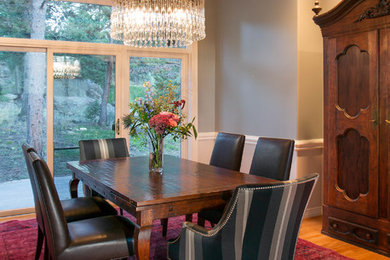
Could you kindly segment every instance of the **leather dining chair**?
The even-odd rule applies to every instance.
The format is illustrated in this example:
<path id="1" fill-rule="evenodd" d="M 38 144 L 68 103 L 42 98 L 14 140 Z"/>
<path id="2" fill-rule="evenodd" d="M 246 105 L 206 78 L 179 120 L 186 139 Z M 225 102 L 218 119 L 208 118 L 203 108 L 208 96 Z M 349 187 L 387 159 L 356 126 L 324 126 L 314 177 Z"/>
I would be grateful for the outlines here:
<path id="1" fill-rule="evenodd" d="M 99 197 L 85 197 L 81 198 L 64 200 L 60 201 L 62 207 L 64 212 L 65 220 L 68 222 L 97 217 L 102 216 L 116 215 L 117 211 L 108 203 L 103 199 Z M 30 180 L 32 188 L 35 206 L 36 218 L 38 225 L 37 243 L 35 255 L 35 259 L 39 259 L 45 236 L 44 229 L 43 218 L 42 213 L 38 199 L 38 192 L 36 188 L 34 177 L 35 171 L 34 173 L 32 162 L 29 153 L 32 152 L 36 153 L 35 149 L 26 144 L 23 144 L 22 147 Z"/>
<path id="2" fill-rule="evenodd" d="M 261 260 L 276 259 L 294 259 L 297 238 L 304 212 L 319 174 L 313 174 L 306 177 L 289 181 L 278 181 L 274 183 L 243 185 L 236 188 L 230 201 L 219 223 L 211 231 L 190 222 L 184 222 L 180 235 L 175 239 L 168 242 L 168 259 L 174 260 L 189 259 L 235 259 L 250 260 L 257 259 Z"/>
<path id="3" fill-rule="evenodd" d="M 227 133 L 219 132 L 216 139 L 210 160 L 210 165 L 237 171 L 239 171 L 241 166 L 242 156 L 245 143 L 245 135 Z"/>
<path id="4" fill-rule="evenodd" d="M 210 160 L 210 165 L 237 171 L 239 171 L 241 166 L 242 156 L 245 143 L 245 135 L 236 134 L 220 132 L 217 135 L 216 139 Z M 163 235 L 165 238 L 167 231 L 167 219 L 161 220 L 163 227 Z M 186 219 L 190 219 L 190 214 Z M 221 208 L 217 208 L 218 211 Z"/>
<path id="5" fill-rule="evenodd" d="M 260 137 L 257 142 L 251 164 L 249 174 L 265 177 L 282 181 L 286 181 L 290 178 L 290 174 L 295 141 L 290 139 L 272 138 Z M 218 223 L 223 213 L 224 206 L 215 208 L 205 209 L 198 213 L 198 225 L 204 226 L 205 220 L 207 220 L 214 224 Z"/>
<path id="6" fill-rule="evenodd" d="M 295 142 L 291 139 L 271 138 L 264 137 L 260 137 L 257 142 L 249 173 L 250 174 L 256 175 L 283 181 L 290 179 L 290 174 Z"/>
<path id="7" fill-rule="evenodd" d="M 44 226 L 43 230 L 45 234 L 45 259 L 56 259 L 60 260 L 65 259 L 70 259 L 74 260 L 81 259 L 107 259 L 122 258 L 134 255 L 134 244 L 133 235 L 135 228 L 135 224 L 125 217 L 115 215 L 98 217 L 70 222 L 66 222 L 64 211 L 56 190 L 52 176 L 45 162 L 33 151 L 28 154 L 32 163 L 34 181 L 35 189 L 38 194 L 38 201 L 41 212 L 41 217 Z"/>
<path id="8" fill-rule="evenodd" d="M 129 157 L 129 153 L 127 143 L 125 138 L 114 138 L 112 139 L 105 139 L 83 140 L 79 140 L 80 156 L 80 161 L 102 159 L 116 158 L 125 157 Z M 96 192 L 88 187 L 87 185 L 83 184 L 84 196 L 102 196 Z"/>

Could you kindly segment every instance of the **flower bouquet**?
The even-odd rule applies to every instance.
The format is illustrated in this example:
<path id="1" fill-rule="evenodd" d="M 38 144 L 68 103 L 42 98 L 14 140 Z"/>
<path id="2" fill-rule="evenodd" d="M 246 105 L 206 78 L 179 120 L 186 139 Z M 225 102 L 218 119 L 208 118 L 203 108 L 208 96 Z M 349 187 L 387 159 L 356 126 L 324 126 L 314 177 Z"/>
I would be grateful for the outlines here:
<path id="1" fill-rule="evenodd" d="M 145 98 L 136 98 L 134 102 L 130 103 L 130 113 L 123 118 L 125 128 L 129 128 L 129 135 L 136 136 L 139 134 L 147 135 L 149 142 L 149 166 L 150 172 L 162 173 L 163 169 L 163 156 L 164 138 L 168 135 L 172 135 L 174 140 L 185 139 L 193 135 L 197 138 L 197 132 L 193 123 L 194 117 L 191 122 L 186 123 L 183 111 L 185 104 L 185 99 L 178 100 L 175 97 L 174 91 L 177 87 L 169 83 L 164 94 L 157 96 L 154 92 L 150 82 L 144 82 Z"/>

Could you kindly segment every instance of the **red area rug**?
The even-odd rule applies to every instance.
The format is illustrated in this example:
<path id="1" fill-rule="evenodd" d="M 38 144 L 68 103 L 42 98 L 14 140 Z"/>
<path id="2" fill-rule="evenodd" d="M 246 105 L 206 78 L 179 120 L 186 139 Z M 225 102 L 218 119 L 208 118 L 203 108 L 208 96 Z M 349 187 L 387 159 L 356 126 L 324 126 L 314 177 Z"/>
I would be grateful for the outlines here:
<path id="1" fill-rule="evenodd" d="M 20 221 L 16 220 L 10 221 L 0 224 L 0 260 L 19 260 L 34 259 L 36 243 L 37 225 L 35 218 L 31 220 Z M 297 245 L 295 260 L 316 260 L 318 259 L 347 260 L 350 259 L 340 255 L 334 251 L 318 246 L 310 242 L 300 239 L 299 238 Z M 162 237 L 162 227 L 159 221 L 155 221 L 151 238 L 151 259 L 166 259 L 166 239 Z M 184 217 L 169 218 L 169 227 L 167 237 L 167 239 L 175 238 L 179 234 Z M 42 255 L 40 259 L 44 259 Z"/>

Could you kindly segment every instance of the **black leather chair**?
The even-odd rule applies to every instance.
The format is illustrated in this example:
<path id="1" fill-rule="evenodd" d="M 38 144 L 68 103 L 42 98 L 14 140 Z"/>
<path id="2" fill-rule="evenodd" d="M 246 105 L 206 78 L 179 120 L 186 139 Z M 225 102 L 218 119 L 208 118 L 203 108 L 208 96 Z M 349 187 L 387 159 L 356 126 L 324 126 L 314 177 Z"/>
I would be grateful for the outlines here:
<path id="1" fill-rule="evenodd" d="M 272 138 L 260 137 L 257 142 L 249 173 L 251 174 L 283 181 L 289 180 L 294 148 L 294 140 L 288 139 Z M 218 223 L 223 213 L 224 207 L 222 206 L 218 208 L 206 209 L 198 213 L 198 225 L 204 226 L 205 220 L 207 220 L 214 224 Z"/>
<path id="2" fill-rule="evenodd" d="M 295 140 L 288 139 L 272 138 L 260 137 L 257 142 L 249 173 L 255 175 L 280 180 L 282 181 L 290 179 L 290 173 L 294 149 Z"/>
<path id="3" fill-rule="evenodd" d="M 191 259 L 235 259 L 250 260 L 257 259 L 261 260 L 276 259 L 294 259 L 296 244 L 302 218 L 315 183 L 318 177 L 318 173 L 297 180 L 276 182 L 269 184 L 257 184 L 240 186 L 236 188 L 226 210 L 223 215 L 221 220 L 213 229 L 209 230 L 190 222 L 185 222 L 178 238 L 168 242 L 168 258 L 172 260 Z"/>
<path id="4" fill-rule="evenodd" d="M 232 170 L 239 171 L 241 166 L 242 156 L 245 143 L 245 136 L 237 134 L 225 133 L 219 132 L 216 139 L 209 164 L 215 166 Z"/>
<path id="5" fill-rule="evenodd" d="M 103 199 L 99 197 L 89 197 L 87 198 L 81 198 L 65 200 L 60 201 L 62 207 L 64 212 L 65 220 L 69 222 L 91 218 L 102 216 L 116 215 L 117 211 L 108 203 Z M 30 180 L 32 188 L 34 199 L 36 218 L 38 225 L 37 247 L 36 248 L 35 259 L 39 259 L 44 239 L 44 228 L 41 210 L 40 205 L 38 199 L 38 192 L 35 185 L 34 176 L 35 173 L 33 169 L 31 158 L 28 153 L 32 152 L 36 153 L 35 149 L 31 147 L 26 144 L 23 144 L 22 147 Z"/>
<path id="6" fill-rule="evenodd" d="M 41 212 L 41 218 L 43 222 L 46 243 L 47 255 L 45 253 L 45 258 L 62 260 L 63 259 L 69 260 L 86 259 L 105 259 L 122 258 L 134 255 L 134 245 L 133 236 L 135 225 L 131 221 L 124 217 L 120 216 L 104 216 L 70 222 L 66 222 L 64 211 L 56 190 L 52 176 L 46 164 L 34 151 L 27 154 L 32 163 L 35 189 L 38 195 L 38 201 Z"/>
<path id="7" fill-rule="evenodd" d="M 80 156 L 80 161 L 89 160 L 104 159 L 125 157 L 129 157 L 129 153 L 126 140 L 125 138 L 114 138 L 112 139 L 105 139 L 83 140 L 79 140 Z M 87 185 L 83 184 L 83 188 L 85 196 L 102 196 L 95 191 L 89 188 Z"/>
<path id="8" fill-rule="evenodd" d="M 232 170 L 239 171 L 241 166 L 242 156 L 245 143 L 245 137 L 244 135 L 228 133 L 219 132 L 216 138 L 210 161 L 210 165 L 228 169 Z M 161 222 L 163 226 L 163 235 L 165 238 L 167 231 L 167 219 L 162 219 Z M 223 211 L 223 206 L 216 208 L 210 209 L 210 211 Z M 187 215 L 186 219 L 191 221 L 192 215 Z M 203 220 L 201 220 L 197 223 L 199 223 Z M 203 223 L 204 226 L 204 220 Z"/>

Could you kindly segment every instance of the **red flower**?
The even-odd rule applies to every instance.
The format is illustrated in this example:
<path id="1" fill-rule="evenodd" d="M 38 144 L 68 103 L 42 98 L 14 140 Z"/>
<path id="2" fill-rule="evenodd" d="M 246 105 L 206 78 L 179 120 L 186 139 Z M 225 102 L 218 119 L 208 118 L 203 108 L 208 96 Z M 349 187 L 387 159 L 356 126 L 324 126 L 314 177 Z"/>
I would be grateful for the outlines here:
<path id="1" fill-rule="evenodd" d="M 183 99 L 179 101 L 175 101 L 171 103 L 176 107 L 181 107 L 181 109 L 183 109 L 185 105 L 185 100 Z"/>
<path id="2" fill-rule="evenodd" d="M 150 119 L 148 123 L 150 127 L 155 129 L 155 131 L 159 134 L 164 134 L 164 133 L 167 128 L 176 127 L 179 121 L 179 117 L 177 115 L 170 112 L 160 112 L 159 114 L 154 116 Z"/>

